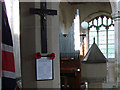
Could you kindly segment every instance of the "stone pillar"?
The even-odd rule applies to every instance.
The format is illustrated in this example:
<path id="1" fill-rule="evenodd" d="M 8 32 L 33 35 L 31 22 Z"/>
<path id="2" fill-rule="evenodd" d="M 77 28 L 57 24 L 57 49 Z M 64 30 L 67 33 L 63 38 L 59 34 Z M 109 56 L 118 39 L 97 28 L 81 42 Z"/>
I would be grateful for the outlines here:
<path id="1" fill-rule="evenodd" d="M 47 8 L 50 9 L 57 10 L 57 15 L 51 16 L 52 15 L 47 15 L 47 35 L 48 49 L 48 53 L 53 53 L 51 52 L 55 53 L 55 59 L 53 61 L 54 74 L 52 75 L 54 75 L 54 79 L 49 81 L 37 81 L 37 88 L 60 88 L 60 65 L 59 52 L 60 54 L 59 47 L 59 9 L 58 4 L 60 3 L 56 2 L 50 2 L 48 3 L 47 4 Z"/>
<path id="2" fill-rule="evenodd" d="M 35 60 L 34 55 L 36 52 L 35 37 L 35 15 L 31 15 L 29 11 L 29 8 L 35 7 L 35 3 L 29 2 L 20 2 L 20 43 L 21 59 L 21 67 L 22 71 L 21 69 L 22 77 L 22 84 L 23 88 L 37 88 L 37 83 L 35 79 Z"/>
<path id="3" fill-rule="evenodd" d="M 40 2 L 22 2 L 20 3 L 21 21 L 21 52 L 22 70 L 22 80 L 23 88 L 60 88 L 60 69 L 59 52 L 59 14 L 54 16 L 48 16 L 47 14 L 47 39 L 48 45 L 47 43 L 48 49 L 48 53 L 46 54 L 55 53 L 55 59 L 53 61 L 53 65 L 54 71 L 53 76 L 54 74 L 54 78 L 53 80 L 43 81 L 36 81 L 35 74 L 35 59 L 34 55 L 36 52 L 40 52 L 42 55 L 41 50 L 41 33 L 40 16 L 38 15 L 30 14 L 29 9 L 32 8 L 40 8 Z M 50 2 L 48 3 L 47 4 L 47 8 L 52 9 L 58 10 L 58 3 L 56 2 Z"/>
<path id="4" fill-rule="evenodd" d="M 113 10 L 112 16 L 114 20 L 115 30 L 115 62 L 116 64 L 115 66 L 116 70 L 115 68 L 116 72 L 116 81 L 117 79 L 116 83 L 117 87 L 120 87 L 120 10 L 117 8 L 120 7 L 120 4 L 116 4 L 117 6 L 115 11 L 117 12 L 114 12 Z M 118 3 L 117 1 L 116 3 Z"/>

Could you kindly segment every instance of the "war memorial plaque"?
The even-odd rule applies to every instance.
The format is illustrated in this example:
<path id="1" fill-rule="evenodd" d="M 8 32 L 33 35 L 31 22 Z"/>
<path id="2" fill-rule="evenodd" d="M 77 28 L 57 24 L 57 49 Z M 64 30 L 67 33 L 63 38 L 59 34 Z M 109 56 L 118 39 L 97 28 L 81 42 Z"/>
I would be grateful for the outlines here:
<path id="1" fill-rule="evenodd" d="M 40 59 L 36 59 L 36 80 L 53 80 L 53 60 L 52 60 L 47 57 L 41 57 Z"/>

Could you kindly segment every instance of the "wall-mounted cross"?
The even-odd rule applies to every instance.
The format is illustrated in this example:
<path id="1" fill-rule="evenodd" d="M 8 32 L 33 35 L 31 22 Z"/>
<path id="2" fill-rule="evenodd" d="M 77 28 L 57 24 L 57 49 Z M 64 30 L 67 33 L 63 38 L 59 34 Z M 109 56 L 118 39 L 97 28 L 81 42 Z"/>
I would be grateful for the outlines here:
<path id="1" fill-rule="evenodd" d="M 42 52 L 41 50 L 42 53 L 47 53 L 47 24 L 46 15 L 57 15 L 57 10 L 55 10 L 47 9 L 47 5 L 46 2 L 40 2 L 40 7 L 42 8 L 38 9 L 40 8 L 30 8 L 30 13 L 33 14 L 37 14 L 41 16 L 41 48 Z"/>

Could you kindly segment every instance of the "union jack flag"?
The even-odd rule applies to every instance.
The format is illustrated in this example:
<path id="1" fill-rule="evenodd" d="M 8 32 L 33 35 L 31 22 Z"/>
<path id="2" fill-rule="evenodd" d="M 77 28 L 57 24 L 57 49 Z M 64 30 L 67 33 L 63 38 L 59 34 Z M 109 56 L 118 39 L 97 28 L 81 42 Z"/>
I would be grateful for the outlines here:
<path id="1" fill-rule="evenodd" d="M 8 20 L 5 7 L 5 3 L 2 3 L 2 89 L 6 89 L 8 88 L 14 90 L 14 89 L 16 86 L 16 80 L 15 69 L 14 56 L 13 51 L 13 47 L 12 36 L 11 31 Z"/>

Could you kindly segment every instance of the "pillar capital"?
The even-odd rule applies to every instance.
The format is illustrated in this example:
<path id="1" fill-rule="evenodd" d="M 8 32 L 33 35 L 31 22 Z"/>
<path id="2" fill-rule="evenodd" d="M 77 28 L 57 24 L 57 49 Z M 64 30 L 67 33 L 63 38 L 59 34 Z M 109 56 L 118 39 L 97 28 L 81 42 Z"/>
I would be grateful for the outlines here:
<path id="1" fill-rule="evenodd" d="M 118 11 L 116 12 L 111 14 L 114 20 L 116 21 L 120 21 L 120 11 Z"/>

